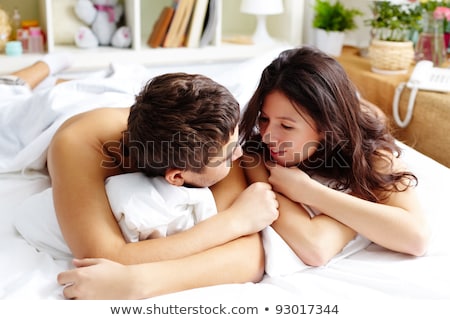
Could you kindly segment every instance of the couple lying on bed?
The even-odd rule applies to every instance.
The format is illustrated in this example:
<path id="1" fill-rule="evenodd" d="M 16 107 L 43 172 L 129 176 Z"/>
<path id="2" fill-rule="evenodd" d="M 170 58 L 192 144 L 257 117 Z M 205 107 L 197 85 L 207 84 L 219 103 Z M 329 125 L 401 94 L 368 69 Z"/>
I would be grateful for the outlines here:
<path id="1" fill-rule="evenodd" d="M 187 289 L 225 283 L 237 283 L 260 280 L 264 273 L 264 252 L 259 232 L 270 225 L 305 264 L 315 266 L 324 265 L 337 254 L 358 234 L 388 249 L 414 255 L 424 255 L 429 237 L 429 230 L 413 187 L 417 180 L 401 163 L 400 152 L 382 117 L 361 101 L 341 66 L 332 58 L 312 48 L 305 47 L 285 51 L 264 69 L 260 82 L 236 129 L 235 124 L 237 103 L 228 91 L 217 84 L 207 81 L 197 89 L 193 76 L 183 76 L 170 87 L 163 87 L 167 92 L 176 91 L 174 99 L 161 96 L 157 77 L 140 94 L 131 108 L 99 109 L 78 115 L 68 120 L 56 133 L 49 148 L 47 161 L 52 183 L 54 204 L 62 234 L 75 259 L 76 268 L 59 274 L 58 279 L 67 298 L 94 299 L 144 298 Z M 210 186 L 218 213 L 181 232 L 165 237 L 133 242 L 126 242 L 109 204 L 104 181 L 119 173 L 140 171 L 152 176 L 162 176 L 168 183 L 185 188 Z M 219 108 L 230 121 L 225 125 L 214 117 L 206 118 L 199 112 L 187 124 L 192 130 L 193 145 L 177 136 L 173 148 L 181 148 L 180 162 L 169 154 L 153 152 L 144 141 L 167 141 L 153 134 L 153 128 L 145 125 L 147 117 L 151 120 L 160 117 L 172 107 L 182 110 L 164 129 L 180 124 L 189 114 L 183 108 L 202 101 L 206 100 L 200 108 Z M 243 154 L 238 143 L 238 134 L 244 147 Z M 200 136 L 208 136 L 206 143 L 202 142 Z M 196 143 L 200 143 L 201 150 L 195 150 Z M 214 100 L 208 100 L 211 91 Z M 164 158 L 174 162 L 163 163 Z"/>

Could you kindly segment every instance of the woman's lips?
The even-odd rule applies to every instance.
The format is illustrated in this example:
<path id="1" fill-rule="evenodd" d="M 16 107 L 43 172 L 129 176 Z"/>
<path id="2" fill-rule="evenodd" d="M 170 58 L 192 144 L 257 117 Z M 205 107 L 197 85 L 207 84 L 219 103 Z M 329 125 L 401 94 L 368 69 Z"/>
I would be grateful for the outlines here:
<path id="1" fill-rule="evenodd" d="M 278 151 L 271 149 L 270 150 L 271 157 L 275 159 L 280 157 L 283 156 L 284 152 L 282 151 Z"/>

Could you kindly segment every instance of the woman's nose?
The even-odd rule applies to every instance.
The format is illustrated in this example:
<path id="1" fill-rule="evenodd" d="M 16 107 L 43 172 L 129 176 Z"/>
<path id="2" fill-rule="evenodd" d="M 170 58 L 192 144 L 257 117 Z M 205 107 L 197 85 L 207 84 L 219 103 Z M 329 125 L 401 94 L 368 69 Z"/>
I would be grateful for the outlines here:
<path id="1" fill-rule="evenodd" d="M 272 131 L 268 129 L 267 131 L 266 129 L 262 135 L 262 139 L 263 143 L 267 144 L 268 145 L 276 145 L 276 137 L 274 133 L 274 131 Z"/>
<path id="2" fill-rule="evenodd" d="M 268 120 L 267 123 L 265 123 L 264 127 L 260 128 L 260 133 L 262 137 L 263 142 L 267 144 L 272 140 L 273 142 L 274 137 L 274 133 L 273 126 Z"/>

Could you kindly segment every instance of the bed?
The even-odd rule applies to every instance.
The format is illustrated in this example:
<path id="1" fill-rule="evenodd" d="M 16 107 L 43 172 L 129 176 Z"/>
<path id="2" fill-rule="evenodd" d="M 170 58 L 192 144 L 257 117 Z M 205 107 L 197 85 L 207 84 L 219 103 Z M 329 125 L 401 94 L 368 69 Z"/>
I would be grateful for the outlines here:
<path id="1" fill-rule="evenodd" d="M 254 89 L 262 68 L 278 54 L 279 49 L 249 60 L 196 66 L 176 66 L 147 69 L 143 66 L 112 64 L 110 70 L 89 73 L 85 79 L 78 79 L 51 90 L 43 90 L 33 103 L 12 110 L 2 107 L 1 116 L 2 126 L 14 131 L 21 130 L 20 139 L 12 142 L 5 135 L 0 141 L 10 152 L 0 159 L 0 233 L 2 237 L 0 244 L 0 298 L 4 300 L 63 300 L 61 287 L 56 284 L 56 274 L 71 267 L 69 260 L 54 259 L 47 254 L 36 250 L 18 233 L 13 224 L 15 207 L 28 197 L 48 187 L 50 183 L 45 167 L 45 150 L 52 135 L 61 122 L 73 114 L 101 106 L 118 106 L 129 105 L 144 81 L 154 75 L 165 72 L 180 71 L 203 73 L 226 85 L 244 106 Z M 339 301 L 362 301 L 362 306 L 380 301 L 388 304 L 402 305 L 402 318 L 410 313 L 416 315 L 421 310 L 428 316 L 430 312 L 420 309 L 424 301 L 431 303 L 434 309 L 441 308 L 441 316 L 450 312 L 443 307 L 450 301 L 450 196 L 449 192 L 450 170 L 444 166 L 403 144 L 398 142 L 404 151 L 404 159 L 419 178 L 418 193 L 432 227 L 432 240 L 428 252 L 422 257 L 413 257 L 389 251 L 372 244 L 345 258 L 324 267 L 310 268 L 280 276 L 265 276 L 260 283 L 230 284 L 190 290 L 148 299 L 145 303 L 159 304 L 195 302 L 210 303 L 248 304 L 254 303 L 267 306 L 275 313 L 275 304 L 290 303 L 333 303 Z M 369 311 L 365 310 L 368 316 L 381 312 L 378 307 Z M 33 117 L 17 117 L 18 113 L 33 113 Z M 361 309 L 351 303 L 354 310 Z M 16 124 L 11 119 L 21 119 Z"/>

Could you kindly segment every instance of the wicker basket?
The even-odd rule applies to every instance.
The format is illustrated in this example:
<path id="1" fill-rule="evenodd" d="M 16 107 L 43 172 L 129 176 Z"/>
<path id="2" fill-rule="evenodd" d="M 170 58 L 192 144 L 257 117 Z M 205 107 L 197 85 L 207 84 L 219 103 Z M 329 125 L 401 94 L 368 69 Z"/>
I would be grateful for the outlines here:
<path id="1" fill-rule="evenodd" d="M 372 40 L 368 52 L 371 63 L 372 71 L 379 73 L 406 73 L 414 59 L 414 50 L 412 41 L 398 42 L 392 41 Z"/>

